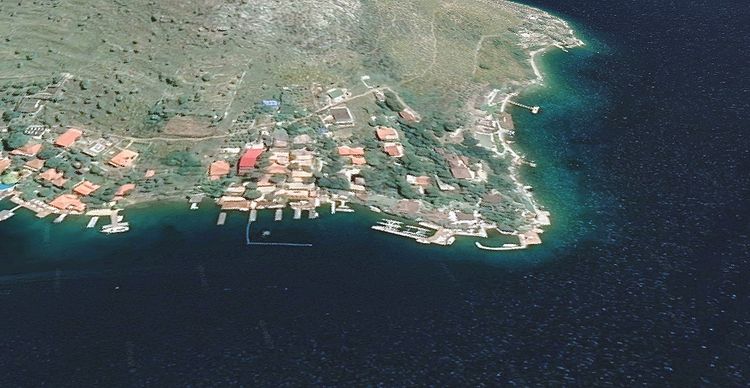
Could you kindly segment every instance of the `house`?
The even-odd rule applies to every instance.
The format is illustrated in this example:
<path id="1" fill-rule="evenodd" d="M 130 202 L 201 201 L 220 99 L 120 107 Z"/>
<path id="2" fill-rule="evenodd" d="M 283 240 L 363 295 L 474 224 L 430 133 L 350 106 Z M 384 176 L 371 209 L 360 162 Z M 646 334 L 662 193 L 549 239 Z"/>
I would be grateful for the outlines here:
<path id="1" fill-rule="evenodd" d="M 305 134 L 301 134 L 293 138 L 292 142 L 296 145 L 306 145 L 311 143 L 312 139 L 310 135 Z"/>
<path id="2" fill-rule="evenodd" d="M 76 196 L 72 194 L 62 194 L 50 202 L 49 205 L 60 210 L 65 211 L 73 211 L 81 213 L 85 211 L 86 205 Z"/>
<path id="3" fill-rule="evenodd" d="M 136 188 L 136 185 L 131 183 L 127 183 L 129 184 L 124 184 L 119 187 L 115 193 L 114 198 L 116 200 L 123 199 L 121 198 L 125 196 Z"/>
<path id="4" fill-rule="evenodd" d="M 266 170 L 267 173 L 273 175 L 285 175 L 288 173 L 288 169 L 284 166 L 275 162 L 270 165 L 269 166 Z"/>
<path id="5" fill-rule="evenodd" d="M 418 186 L 423 187 L 429 186 L 431 183 L 431 179 L 427 176 L 420 176 L 406 175 L 406 179 L 407 183 Z"/>
<path id="6" fill-rule="evenodd" d="M 12 163 L 11 159 L 7 158 L 0 158 L 0 173 L 2 173 L 10 167 Z"/>
<path id="7" fill-rule="evenodd" d="M 100 188 L 101 186 L 95 184 L 89 181 L 83 181 L 76 185 L 73 189 L 75 193 L 81 196 L 87 196 Z"/>
<path id="8" fill-rule="evenodd" d="M 403 146 L 399 143 L 387 142 L 383 144 L 383 148 L 384 152 L 388 154 L 390 156 L 395 158 L 399 158 L 403 156 L 404 155 L 404 151 Z"/>
<path id="9" fill-rule="evenodd" d="M 384 141 L 399 141 L 399 135 L 397 131 L 393 128 L 385 127 L 378 127 L 376 130 L 376 135 L 379 140 Z"/>
<path id="10" fill-rule="evenodd" d="M 354 125 L 354 119 L 348 107 L 342 106 L 344 107 L 339 107 L 331 108 L 330 112 L 333 118 L 335 124 L 342 125 Z"/>
<path id="11" fill-rule="evenodd" d="M 208 173 L 210 180 L 218 180 L 223 177 L 229 174 L 231 170 L 231 166 L 227 161 L 219 160 L 220 161 L 215 161 L 209 166 Z"/>
<path id="12" fill-rule="evenodd" d="M 36 156 L 38 152 L 40 152 L 43 146 L 40 144 L 27 143 L 27 144 L 20 148 L 14 150 L 10 152 L 12 156 L 13 155 L 32 157 Z"/>
<path id="13" fill-rule="evenodd" d="M 69 147 L 82 136 L 83 132 L 79 129 L 73 128 L 69 128 L 68 130 L 59 136 L 57 138 L 54 143 L 57 147 L 67 148 Z"/>
<path id="14" fill-rule="evenodd" d="M 239 196 L 222 196 L 218 201 L 218 203 L 221 207 L 222 210 L 230 210 L 249 211 L 251 207 L 250 201 L 243 197 Z"/>
<path id="15" fill-rule="evenodd" d="M 351 156 L 350 158 L 353 165 L 361 166 L 367 164 L 366 158 L 361 156 Z"/>
<path id="16" fill-rule="evenodd" d="M 49 128 L 43 125 L 30 125 L 22 132 L 26 135 L 30 136 L 38 140 L 41 140 L 44 135 L 49 131 Z"/>
<path id="17" fill-rule="evenodd" d="M 32 171 L 38 171 L 42 168 L 44 167 L 45 161 L 40 159 L 35 158 L 28 161 L 24 164 L 24 168 L 28 169 Z"/>
<path id="18" fill-rule="evenodd" d="M 400 117 L 408 122 L 419 122 L 421 119 L 418 114 L 409 108 L 404 108 L 399 114 Z"/>
<path id="19" fill-rule="evenodd" d="M 362 147 L 357 147 L 341 146 L 337 149 L 339 156 L 364 156 L 364 148 Z"/>
<path id="20" fill-rule="evenodd" d="M 289 152 L 285 150 L 284 151 L 272 150 L 271 155 L 270 153 L 269 161 L 271 161 L 279 164 L 285 166 L 289 164 Z"/>
<path id="21" fill-rule="evenodd" d="M 313 177 L 313 173 L 308 171 L 299 170 L 296 170 L 292 171 L 292 178 L 295 179 L 301 179 L 299 180 L 311 178 Z"/>
<path id="22" fill-rule="evenodd" d="M 121 151 L 110 160 L 109 163 L 112 166 L 120 168 L 131 167 L 134 162 L 139 154 L 136 152 L 127 149 Z"/>
<path id="23" fill-rule="evenodd" d="M 50 168 L 44 172 L 39 175 L 40 179 L 47 181 L 51 183 L 57 187 L 63 187 L 68 180 L 64 178 L 64 173 L 60 172 L 55 169 Z"/>
<path id="24" fill-rule="evenodd" d="M 450 164 L 450 171 L 454 178 L 459 179 L 472 179 L 473 176 L 469 168 L 464 165 L 454 164 Z"/>
<path id="25" fill-rule="evenodd" d="M 262 148 L 248 148 L 245 152 L 240 159 L 238 163 L 238 174 L 245 174 L 255 168 L 257 163 L 258 159 L 264 151 Z"/>

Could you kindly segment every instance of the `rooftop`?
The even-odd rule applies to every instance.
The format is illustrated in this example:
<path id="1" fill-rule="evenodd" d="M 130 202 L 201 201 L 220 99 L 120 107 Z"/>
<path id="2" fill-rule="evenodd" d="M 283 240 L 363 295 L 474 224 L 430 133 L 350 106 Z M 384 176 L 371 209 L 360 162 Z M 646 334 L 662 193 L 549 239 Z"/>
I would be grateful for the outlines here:
<path id="1" fill-rule="evenodd" d="M 79 129 L 75 128 L 70 128 L 64 133 L 59 136 L 55 141 L 55 145 L 61 147 L 65 148 L 69 147 L 82 136 L 83 132 Z"/>

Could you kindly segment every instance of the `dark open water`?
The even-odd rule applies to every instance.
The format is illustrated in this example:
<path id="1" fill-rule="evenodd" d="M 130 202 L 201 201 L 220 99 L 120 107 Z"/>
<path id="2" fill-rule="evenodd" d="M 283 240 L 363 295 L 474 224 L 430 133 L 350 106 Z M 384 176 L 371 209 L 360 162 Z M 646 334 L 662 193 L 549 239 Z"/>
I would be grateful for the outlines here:
<path id="1" fill-rule="evenodd" d="M 326 215 L 320 220 L 273 223 L 266 214 L 254 234 L 269 228 L 275 241 L 315 242 L 315 248 L 297 249 L 244 248 L 244 218 L 233 214 L 225 227 L 214 227 L 216 212 L 208 207 L 189 213 L 184 204 L 129 210 L 125 215 L 137 228 L 126 236 L 104 237 L 82 230 L 85 219 L 57 225 L 22 214 L 0 225 L 0 386 L 101 386 L 246 385 L 495 385 L 612 385 L 739 386 L 750 382 L 749 204 L 747 116 L 748 112 L 749 8 L 745 1 L 683 2 L 644 1 L 608 2 L 579 0 L 561 3 L 545 0 L 534 3 L 574 22 L 589 45 L 568 55 L 555 50 L 543 56 L 548 85 L 523 96 L 545 108 L 543 116 L 519 116 L 519 145 L 540 167 L 525 174 L 555 219 L 544 246 L 526 252 L 496 255 L 477 251 L 468 239 L 450 250 L 424 246 L 368 231 L 376 216 Z"/>

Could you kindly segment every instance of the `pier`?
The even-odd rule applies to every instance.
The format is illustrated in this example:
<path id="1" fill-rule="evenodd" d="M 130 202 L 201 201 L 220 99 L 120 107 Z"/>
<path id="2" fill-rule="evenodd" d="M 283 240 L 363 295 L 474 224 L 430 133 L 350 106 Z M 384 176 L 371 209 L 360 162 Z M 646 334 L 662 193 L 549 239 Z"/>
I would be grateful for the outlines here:
<path id="1" fill-rule="evenodd" d="M 216 226 L 221 226 L 225 224 L 227 213 L 223 212 L 221 212 L 218 217 Z"/>
<path id="2" fill-rule="evenodd" d="M 422 243 L 429 244 L 427 233 L 430 231 L 424 228 L 408 225 L 404 226 L 402 222 L 388 219 L 382 219 L 378 224 L 371 227 L 372 229 L 391 234 L 397 235 L 414 239 L 418 242 Z"/>
<path id="3" fill-rule="evenodd" d="M 311 219 L 315 219 L 319 217 L 319 215 L 315 209 L 310 209 L 309 212 L 308 218 Z"/>
<path id="4" fill-rule="evenodd" d="M 512 100 L 508 100 L 508 104 L 509 103 L 515 106 L 523 108 L 529 110 L 533 114 L 538 114 L 541 108 L 538 106 L 530 106 L 516 102 Z"/>
<path id="5" fill-rule="evenodd" d="M 86 227 L 87 228 L 94 228 L 96 225 L 99 219 L 99 217 L 97 216 L 93 216 L 89 221 Z"/>
<path id="6" fill-rule="evenodd" d="M 294 210 L 294 219 L 300 219 L 302 214 L 302 209 L 299 207 L 295 207 Z"/>
<path id="7" fill-rule="evenodd" d="M 249 222 L 253 222 L 257 220 L 257 210 L 255 209 L 251 209 L 249 217 Z"/>
<path id="8" fill-rule="evenodd" d="M 54 223 L 58 224 L 63 222 L 67 215 L 68 214 L 64 213 L 59 215 L 55 218 L 53 222 Z"/>
<path id="9" fill-rule="evenodd" d="M 274 219 L 276 221 L 281 221 L 283 217 L 283 214 L 282 209 L 276 209 Z"/>

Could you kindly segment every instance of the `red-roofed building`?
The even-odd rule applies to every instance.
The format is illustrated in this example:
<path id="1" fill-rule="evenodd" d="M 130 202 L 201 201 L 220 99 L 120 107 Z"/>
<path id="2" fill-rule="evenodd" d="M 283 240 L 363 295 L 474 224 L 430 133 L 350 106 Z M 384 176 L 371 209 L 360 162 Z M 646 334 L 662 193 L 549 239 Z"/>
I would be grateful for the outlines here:
<path id="1" fill-rule="evenodd" d="M 384 143 L 384 150 L 389 156 L 398 158 L 403 156 L 404 154 L 403 146 L 401 144 L 397 143 Z"/>
<path id="2" fill-rule="evenodd" d="M 209 167 L 208 175 L 210 180 L 217 180 L 229 174 L 231 167 L 229 163 L 223 160 L 219 160 L 212 163 Z"/>
<path id="3" fill-rule="evenodd" d="M 83 132 L 81 130 L 74 128 L 69 128 L 66 132 L 62 134 L 56 139 L 54 144 L 59 147 L 65 148 L 69 147 L 82 136 Z"/>
<path id="4" fill-rule="evenodd" d="M 24 164 L 24 168 L 26 168 L 32 171 L 38 171 L 42 168 L 44 167 L 45 161 L 40 159 L 35 158 L 28 161 Z"/>
<path id="5" fill-rule="evenodd" d="M 123 185 L 119 187 L 115 194 L 115 199 L 119 199 L 123 197 L 136 188 L 136 184 L 129 183 Z"/>
<path id="6" fill-rule="evenodd" d="M 340 146 L 342 147 L 338 147 L 338 154 L 341 156 L 364 156 L 364 148 L 362 147 L 358 147 Z"/>
<path id="7" fill-rule="evenodd" d="M 0 158 L 0 173 L 4 172 L 6 170 L 10 167 L 12 163 L 11 159 L 7 158 Z"/>
<path id="8" fill-rule="evenodd" d="M 382 141 L 396 141 L 399 139 L 399 135 L 397 131 L 393 128 L 385 127 L 377 127 L 376 132 L 377 138 Z"/>
<path id="9" fill-rule="evenodd" d="M 17 155 L 30 157 L 37 156 L 35 155 L 42 150 L 42 144 L 36 144 L 28 143 L 20 148 L 10 151 L 11 155 Z"/>
<path id="10" fill-rule="evenodd" d="M 54 207 L 60 210 L 65 211 L 72 211 L 81 212 L 81 213 L 85 211 L 86 205 L 80 201 L 78 197 L 72 194 L 63 194 L 53 200 L 49 204 Z"/>
<path id="11" fill-rule="evenodd" d="M 100 186 L 93 183 L 89 181 L 83 181 L 74 187 L 73 190 L 76 194 L 78 194 L 82 196 L 87 196 L 89 195 L 100 188 Z"/>
<path id="12" fill-rule="evenodd" d="M 251 170 L 254 169 L 257 163 L 258 159 L 264 150 L 260 148 L 250 148 L 252 149 L 247 149 L 240 159 L 238 165 L 238 174 L 245 174 Z"/>

